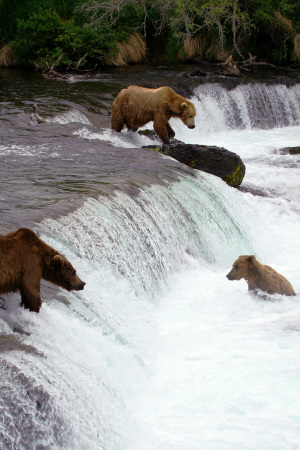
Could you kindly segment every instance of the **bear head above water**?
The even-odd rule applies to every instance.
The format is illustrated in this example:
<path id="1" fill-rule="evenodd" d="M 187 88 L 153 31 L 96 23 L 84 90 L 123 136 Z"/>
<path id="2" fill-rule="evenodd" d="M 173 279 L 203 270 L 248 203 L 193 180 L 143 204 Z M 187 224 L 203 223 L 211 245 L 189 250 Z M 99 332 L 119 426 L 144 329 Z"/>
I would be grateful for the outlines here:
<path id="1" fill-rule="evenodd" d="M 247 281 L 249 290 L 252 291 L 259 289 L 273 295 L 276 293 L 284 295 L 292 296 L 296 295 L 291 283 L 282 275 L 269 266 L 261 264 L 254 255 L 242 255 L 233 263 L 232 270 L 226 275 L 229 280 L 239 280 L 243 278 Z"/>

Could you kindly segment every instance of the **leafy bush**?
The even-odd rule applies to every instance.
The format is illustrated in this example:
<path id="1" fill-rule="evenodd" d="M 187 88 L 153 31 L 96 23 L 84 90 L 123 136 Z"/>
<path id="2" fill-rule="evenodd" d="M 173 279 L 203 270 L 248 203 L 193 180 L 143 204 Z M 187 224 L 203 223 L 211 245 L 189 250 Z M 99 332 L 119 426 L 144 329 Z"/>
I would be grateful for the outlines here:
<path id="1" fill-rule="evenodd" d="M 207 58 L 222 57 L 223 50 L 234 52 L 242 58 L 247 56 L 248 51 L 261 58 L 277 62 L 290 62 L 292 58 L 299 59 L 300 9 L 300 0 L 121 0 L 0 0 L 0 47 L 6 43 L 12 47 L 15 57 L 20 64 L 33 64 L 39 67 L 46 67 L 56 61 L 62 55 L 59 65 L 66 66 L 72 61 L 77 61 L 88 52 L 90 58 L 99 58 L 112 55 L 117 48 L 117 42 L 126 42 L 128 36 L 137 31 L 141 32 L 146 36 L 148 47 L 153 47 L 152 52 L 156 58 L 159 52 L 170 59 L 175 59 L 182 44 L 195 36 L 201 40 L 206 34 L 212 42 L 202 55 Z"/>
<path id="2" fill-rule="evenodd" d="M 1 42 L 7 43 L 15 38 L 18 20 L 27 20 L 30 16 L 32 14 L 36 12 L 41 8 L 45 10 L 48 9 L 55 11 L 62 19 L 66 20 L 71 18 L 77 6 L 86 0 L 0 0 L 0 44 Z"/>
<path id="3" fill-rule="evenodd" d="M 62 55 L 59 61 L 59 66 L 65 66 L 74 61 L 78 61 L 84 54 L 88 53 L 90 57 L 98 58 L 107 53 L 116 45 L 115 33 L 111 30 L 110 32 L 101 32 L 101 29 L 86 28 L 75 24 L 74 18 L 64 22 L 57 13 L 49 8 L 45 10 L 41 8 L 26 20 L 18 20 L 16 38 L 11 44 L 13 51 L 18 62 L 22 64 L 34 64 L 38 67 L 45 68 L 52 65 Z"/>

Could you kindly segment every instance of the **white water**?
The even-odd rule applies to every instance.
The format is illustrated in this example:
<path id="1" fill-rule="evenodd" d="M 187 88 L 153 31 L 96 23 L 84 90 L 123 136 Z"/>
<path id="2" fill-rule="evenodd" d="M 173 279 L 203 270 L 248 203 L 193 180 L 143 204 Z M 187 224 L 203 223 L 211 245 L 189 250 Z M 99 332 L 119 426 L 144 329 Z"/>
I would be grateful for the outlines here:
<path id="1" fill-rule="evenodd" d="M 249 295 L 245 281 L 227 282 L 224 270 L 206 264 L 201 267 L 173 276 L 170 290 L 161 301 L 158 317 L 158 349 L 154 352 L 155 368 L 151 388 L 139 411 L 144 428 L 134 448 L 155 449 L 298 449 L 300 440 L 299 422 L 300 414 L 300 360 L 298 350 L 300 341 L 299 308 L 299 295 L 295 298 L 273 296 L 273 301 L 266 301 Z M 299 146 L 300 133 L 299 86 L 292 89 L 292 100 L 286 87 L 280 86 L 277 91 L 274 87 L 266 89 L 271 99 L 274 95 L 276 102 L 283 101 L 281 93 L 285 92 L 287 107 L 297 109 L 297 114 L 290 121 L 293 126 L 260 130 L 249 125 L 253 118 L 246 106 L 248 89 L 239 88 L 231 94 L 222 89 L 206 90 L 205 99 L 198 93 L 204 106 L 197 118 L 197 128 L 193 131 L 186 130 L 180 121 L 172 121 L 178 138 L 186 142 L 222 146 L 239 154 L 247 166 L 244 183 L 259 189 L 271 197 L 258 197 L 248 193 L 241 194 L 235 190 L 217 186 L 215 191 L 220 195 L 219 189 L 233 202 L 238 202 L 238 206 L 233 207 L 232 214 L 247 230 L 245 234 L 256 255 L 266 264 L 270 264 L 291 281 L 297 293 L 300 292 L 299 272 L 300 268 L 300 196 L 299 157 L 278 155 L 278 149 L 289 146 Z M 231 99 L 239 98 L 242 123 L 238 131 L 225 124 Z M 223 256 L 233 245 L 228 239 L 217 250 Z M 267 119 L 277 126 L 280 121 L 279 109 L 274 116 Z M 215 99 L 216 91 L 222 100 L 218 104 Z M 223 122 L 214 121 L 212 117 L 223 118 Z M 213 113 L 208 123 L 204 118 L 209 117 L 209 110 Z M 223 106 L 224 97 L 228 97 L 227 106 Z M 292 103 L 297 93 L 298 102 Z M 279 100 L 275 95 L 279 91 Z"/>
<path id="2" fill-rule="evenodd" d="M 39 316 L 18 308 L 18 299 L 13 296 L 7 312 L 6 332 L 17 324 L 31 333 L 23 342 L 35 347 L 47 357 L 39 359 L 33 354 L 23 355 L 18 364 L 35 386 L 49 393 L 52 415 L 45 423 L 45 433 L 36 441 L 48 448 L 55 448 L 54 423 L 60 430 L 62 447 L 70 449 L 186 450 L 227 449 L 298 449 L 300 440 L 300 321 L 300 297 L 291 298 L 275 295 L 271 301 L 249 295 L 245 281 L 229 282 L 225 276 L 234 260 L 241 254 L 255 254 L 265 264 L 269 264 L 289 279 L 296 292 L 300 293 L 300 239 L 299 156 L 279 155 L 278 148 L 300 145 L 299 87 L 240 87 L 229 93 L 219 86 L 208 86 L 196 94 L 199 99 L 196 130 L 187 130 L 178 120 L 173 122 L 177 138 L 184 141 L 222 146 L 241 155 L 247 169 L 244 184 L 262 191 L 267 197 L 256 196 L 231 188 L 218 178 L 198 172 L 196 179 L 185 175 L 179 182 L 164 186 L 140 187 L 140 196 L 132 198 L 120 191 L 112 198 L 87 199 L 80 209 L 57 220 L 45 220 L 41 237 L 68 257 L 87 284 L 83 292 L 68 294 L 62 292 L 52 301 L 44 303 Z M 267 97 L 275 113 L 257 112 L 254 96 Z M 226 123 L 232 98 L 238 99 L 236 108 L 242 119 L 233 119 L 234 125 Z M 269 129 L 254 127 L 253 120 L 257 115 L 269 125 Z M 281 120 L 277 104 L 292 112 Z M 127 133 L 122 133 L 118 146 L 129 139 Z M 12 352 L 5 359 L 13 364 L 15 356 Z M 85 133 L 87 139 L 102 138 Z M 71 305 L 66 305 L 59 300 L 68 299 Z M 63 428 L 56 416 L 64 418 Z"/>

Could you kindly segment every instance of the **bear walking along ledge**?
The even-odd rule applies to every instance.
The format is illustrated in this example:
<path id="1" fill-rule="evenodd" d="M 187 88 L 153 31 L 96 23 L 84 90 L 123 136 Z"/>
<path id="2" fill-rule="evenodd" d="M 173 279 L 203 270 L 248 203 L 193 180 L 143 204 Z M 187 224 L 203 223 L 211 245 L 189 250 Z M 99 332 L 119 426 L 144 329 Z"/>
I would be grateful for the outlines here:
<path id="1" fill-rule="evenodd" d="M 77 276 L 76 271 L 69 261 L 57 251 L 38 238 L 38 236 L 30 229 L 23 228 L 0 237 L 0 295 L 7 293 L 20 291 L 23 306 L 31 311 L 39 312 L 42 302 L 40 295 L 40 282 L 42 278 L 69 291 L 74 290 L 82 290 L 86 284 Z"/>
<path id="2" fill-rule="evenodd" d="M 222 178 L 227 184 L 234 187 L 240 185 L 245 175 L 245 165 L 239 156 L 223 148 L 193 144 L 186 144 L 174 139 L 175 133 L 169 123 L 170 118 L 179 118 L 187 127 L 191 129 L 195 128 L 195 122 L 196 110 L 194 104 L 178 94 L 171 87 L 164 86 L 157 89 L 152 89 L 136 86 L 130 86 L 119 93 L 112 104 L 111 111 L 111 128 L 119 133 L 125 125 L 130 130 L 136 131 L 141 127 L 152 121 L 154 122 L 153 126 L 156 133 L 162 141 L 163 145 L 161 151 L 165 154 L 192 168 L 204 171 L 215 175 Z M 151 132 L 147 130 L 139 133 L 147 134 L 151 136 Z"/>
<path id="3" fill-rule="evenodd" d="M 172 88 L 165 86 L 156 89 L 152 89 L 136 86 L 130 86 L 120 92 L 112 104 L 111 111 L 111 128 L 119 133 L 125 125 L 130 130 L 134 131 L 152 121 L 154 122 L 153 126 L 156 133 L 164 143 L 169 143 L 170 138 L 174 138 L 175 134 L 168 121 L 173 117 L 179 118 L 187 127 L 191 129 L 195 128 L 195 122 L 196 110 L 194 104 L 178 94 Z"/>
<path id="4" fill-rule="evenodd" d="M 273 294 L 277 293 L 282 295 L 295 296 L 295 292 L 290 282 L 282 275 L 269 266 L 261 264 L 254 255 L 241 255 L 234 263 L 231 271 L 225 276 L 230 280 L 239 280 L 243 278 L 247 281 L 249 290 L 252 291 L 259 289 L 268 293 Z"/>

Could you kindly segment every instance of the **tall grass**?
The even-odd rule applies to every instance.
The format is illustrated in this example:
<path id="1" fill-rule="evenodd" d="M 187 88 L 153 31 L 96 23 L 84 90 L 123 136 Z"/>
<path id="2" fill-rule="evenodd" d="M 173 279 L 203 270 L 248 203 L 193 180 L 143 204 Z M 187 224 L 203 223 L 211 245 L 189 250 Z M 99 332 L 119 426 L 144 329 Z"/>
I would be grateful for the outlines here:
<path id="1" fill-rule="evenodd" d="M 135 32 L 130 35 L 128 41 L 124 41 L 117 44 L 118 48 L 114 55 L 105 57 L 103 63 L 108 66 L 125 66 L 129 64 L 136 64 L 141 62 L 145 60 L 146 56 L 146 44 L 144 39 L 139 33 Z"/>
<path id="2" fill-rule="evenodd" d="M 16 62 L 13 53 L 12 49 L 9 46 L 5 45 L 0 49 L 0 68 L 5 68 L 12 67 L 16 65 Z"/>
<path id="3" fill-rule="evenodd" d="M 177 61 L 187 61 L 195 59 L 193 58 L 205 59 L 205 58 L 209 59 L 218 60 L 222 61 L 230 55 L 230 51 L 223 48 L 221 48 L 218 36 L 213 32 L 209 30 L 204 30 L 206 31 L 201 31 L 195 36 L 188 38 L 184 40 L 180 49 L 177 56 Z"/>
<path id="4" fill-rule="evenodd" d="M 293 56 L 295 61 L 300 61 L 300 33 L 296 34 L 295 35 L 293 41 L 294 47 Z"/>

